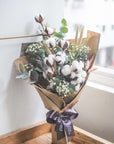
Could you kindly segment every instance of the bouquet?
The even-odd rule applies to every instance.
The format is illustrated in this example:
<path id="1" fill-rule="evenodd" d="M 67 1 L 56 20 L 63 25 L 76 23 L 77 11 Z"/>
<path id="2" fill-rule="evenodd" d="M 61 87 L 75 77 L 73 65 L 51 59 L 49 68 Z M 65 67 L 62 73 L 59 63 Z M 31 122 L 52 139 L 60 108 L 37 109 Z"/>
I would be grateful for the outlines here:
<path id="1" fill-rule="evenodd" d="M 46 108 L 50 110 L 47 114 L 47 122 L 52 124 L 52 142 L 55 144 L 69 143 L 69 142 L 74 135 L 73 126 L 71 120 L 77 118 L 78 114 L 75 110 L 71 109 L 77 102 L 86 83 L 90 72 L 95 71 L 92 67 L 97 53 L 100 36 L 100 34 L 90 31 L 87 32 L 87 38 L 83 38 L 83 32 L 84 28 L 83 26 L 79 33 L 79 27 L 77 26 L 76 30 L 76 34 L 74 39 L 66 40 L 65 35 L 68 31 L 67 21 L 63 18 L 61 22 L 62 25 L 59 32 L 56 32 L 56 30 L 45 25 L 44 22 L 44 18 L 42 14 L 37 15 L 34 20 L 40 25 L 40 30 L 39 28 L 40 34 L 38 35 L 42 36 L 42 41 L 32 43 L 28 43 L 22 44 L 21 57 L 15 60 L 15 63 L 19 73 L 16 78 L 20 78 L 26 80 L 30 84 L 35 87 L 41 97 Z"/>
<path id="2" fill-rule="evenodd" d="M 90 72 L 93 71 L 92 66 L 96 56 L 100 36 L 99 34 L 94 32 L 88 31 L 87 36 L 87 38 L 82 38 L 83 36 L 83 32 L 84 28 L 83 26 L 79 34 L 79 27 L 77 26 L 76 32 L 75 39 L 71 40 L 68 40 L 64 39 L 65 35 L 68 31 L 67 21 L 64 19 L 62 19 L 61 24 L 60 31 L 58 32 L 57 33 L 55 29 L 49 27 L 44 24 L 44 17 L 41 13 L 39 15 L 35 17 L 35 21 L 40 25 L 41 29 L 39 30 L 42 37 L 42 41 L 39 42 L 23 44 L 22 47 L 21 53 L 21 57 L 15 60 L 16 67 L 18 68 L 19 73 L 16 78 L 20 78 L 25 80 L 30 84 L 34 86 L 40 95 L 43 101 L 46 108 L 50 110 L 55 110 L 61 112 L 65 111 L 67 109 L 72 107 L 78 100 L 88 78 Z"/>

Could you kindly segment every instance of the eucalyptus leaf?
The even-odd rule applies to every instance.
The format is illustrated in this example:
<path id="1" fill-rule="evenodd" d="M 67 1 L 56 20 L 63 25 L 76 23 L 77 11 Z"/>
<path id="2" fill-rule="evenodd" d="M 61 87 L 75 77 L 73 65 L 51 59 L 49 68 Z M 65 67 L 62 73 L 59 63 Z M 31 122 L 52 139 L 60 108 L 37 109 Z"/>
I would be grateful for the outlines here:
<path id="1" fill-rule="evenodd" d="M 31 71 L 31 75 L 30 76 L 31 80 L 36 81 L 38 80 L 38 76 L 39 76 L 37 71 L 33 70 L 35 71 Z"/>
<path id="2" fill-rule="evenodd" d="M 21 64 L 19 64 L 19 66 L 21 73 L 24 73 L 25 71 L 24 66 Z"/>
<path id="3" fill-rule="evenodd" d="M 43 72 L 41 68 L 37 67 L 34 69 L 39 72 Z"/>
<path id="4" fill-rule="evenodd" d="M 63 18 L 61 21 L 61 23 L 63 26 L 67 26 L 67 21 Z"/>
<path id="5" fill-rule="evenodd" d="M 36 83 L 36 81 L 30 81 L 27 83 L 32 84 Z"/>
<path id="6" fill-rule="evenodd" d="M 67 33 L 68 32 L 68 28 L 66 27 L 61 27 L 60 30 L 61 33 Z"/>
<path id="7" fill-rule="evenodd" d="M 71 84 L 70 83 L 69 88 L 72 88 L 75 92 L 75 86 Z"/>
<path id="8" fill-rule="evenodd" d="M 54 33 L 54 37 L 55 36 L 61 39 L 64 37 L 61 33 Z"/>
<path id="9" fill-rule="evenodd" d="M 29 78 L 30 76 L 28 72 L 23 72 L 25 73 L 21 73 L 16 76 L 16 79 L 24 79 L 25 80 Z"/>
<path id="10" fill-rule="evenodd" d="M 72 93 L 75 91 L 71 88 L 69 88 L 69 92 Z"/>

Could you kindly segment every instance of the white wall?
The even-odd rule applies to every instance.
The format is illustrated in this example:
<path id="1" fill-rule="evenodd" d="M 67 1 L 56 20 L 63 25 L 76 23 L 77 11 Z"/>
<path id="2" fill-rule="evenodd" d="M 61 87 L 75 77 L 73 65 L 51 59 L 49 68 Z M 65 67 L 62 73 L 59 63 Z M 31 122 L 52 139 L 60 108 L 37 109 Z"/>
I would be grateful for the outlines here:
<path id="1" fill-rule="evenodd" d="M 38 38 L 34 37 L 36 38 L 17 39 L 13 40 L 6 40 L 0 41 L 0 135 L 8 132 L 37 122 L 45 119 L 45 115 L 46 111 L 40 98 L 38 94 L 33 87 L 21 80 L 17 80 L 15 79 L 17 72 L 13 63 L 14 60 L 19 57 L 20 53 L 21 45 L 21 43 L 25 42 L 38 41 Z M 34 20 L 35 13 L 36 14 L 42 12 L 45 16 L 49 24 L 54 27 L 59 28 L 60 24 L 60 21 L 63 17 L 63 0 L 9 0 L 0 0 L 0 37 L 9 36 L 24 35 L 29 34 L 36 33 L 36 29 L 37 25 Z"/>

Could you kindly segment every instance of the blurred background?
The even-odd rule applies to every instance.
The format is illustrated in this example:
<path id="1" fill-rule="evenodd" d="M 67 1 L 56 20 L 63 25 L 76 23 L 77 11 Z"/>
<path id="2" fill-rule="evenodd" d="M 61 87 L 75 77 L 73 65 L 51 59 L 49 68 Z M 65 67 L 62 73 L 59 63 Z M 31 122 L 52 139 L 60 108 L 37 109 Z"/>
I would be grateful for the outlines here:
<path id="1" fill-rule="evenodd" d="M 99 51 L 96 60 L 96 65 L 109 68 L 114 69 L 114 15 L 113 17 L 114 11 L 114 0 L 64 0 L 64 15 L 69 24 L 69 32 L 67 35 L 68 38 L 74 38 L 74 35 L 76 30 L 76 26 L 78 25 L 80 26 L 80 30 L 83 25 L 85 26 L 85 30 L 90 30 L 95 31 L 101 33 L 101 37 Z"/>

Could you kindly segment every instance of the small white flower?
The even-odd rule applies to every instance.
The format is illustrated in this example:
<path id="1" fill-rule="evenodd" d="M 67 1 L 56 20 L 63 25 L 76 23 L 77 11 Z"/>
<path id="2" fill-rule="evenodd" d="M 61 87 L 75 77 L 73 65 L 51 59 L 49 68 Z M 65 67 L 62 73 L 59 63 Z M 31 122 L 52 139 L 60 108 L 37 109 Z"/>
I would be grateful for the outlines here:
<path id="1" fill-rule="evenodd" d="M 59 46 L 64 50 L 69 47 L 69 42 L 63 39 L 59 41 Z"/>
<path id="2" fill-rule="evenodd" d="M 47 46 L 51 48 L 54 47 L 55 47 L 56 43 L 54 38 L 50 38 L 47 40 L 46 41 Z"/>
<path id="3" fill-rule="evenodd" d="M 46 27 L 45 30 L 45 32 L 49 35 L 53 34 L 54 31 L 55 30 L 49 27 Z"/>
<path id="4" fill-rule="evenodd" d="M 64 76 L 67 76 L 71 74 L 71 67 L 69 65 L 65 65 L 64 67 L 63 65 L 62 71 L 61 71 Z"/>
<path id="5" fill-rule="evenodd" d="M 39 14 L 36 16 L 35 17 L 36 22 L 41 23 L 43 22 L 44 18 L 43 14 Z"/>
<path id="6" fill-rule="evenodd" d="M 56 62 L 60 65 L 64 64 L 66 61 L 67 57 L 65 53 L 66 52 L 57 52 L 55 56 L 55 58 Z"/>
<path id="7" fill-rule="evenodd" d="M 80 84 L 79 84 L 75 86 L 75 90 L 78 91 L 80 88 Z"/>

